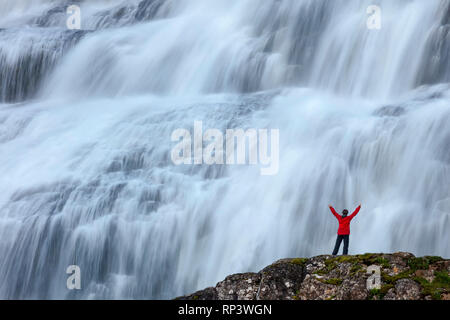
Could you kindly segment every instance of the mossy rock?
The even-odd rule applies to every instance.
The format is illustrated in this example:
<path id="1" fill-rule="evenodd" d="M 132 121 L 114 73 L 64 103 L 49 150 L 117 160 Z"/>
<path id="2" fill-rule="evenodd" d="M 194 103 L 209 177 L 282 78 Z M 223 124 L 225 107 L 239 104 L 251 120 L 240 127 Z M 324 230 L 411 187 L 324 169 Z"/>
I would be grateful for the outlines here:
<path id="1" fill-rule="evenodd" d="M 433 264 L 437 262 L 445 260 L 442 257 L 438 256 L 426 256 L 423 258 L 426 258 L 428 260 L 429 264 Z"/>
<path id="2" fill-rule="evenodd" d="M 315 274 L 320 275 L 324 275 L 328 274 L 329 271 L 325 269 L 322 269 L 318 270 L 312 273 Z"/>
<path id="3" fill-rule="evenodd" d="M 348 256 L 342 255 L 344 256 L 341 256 L 329 259 L 330 260 L 333 262 L 342 263 L 353 263 L 358 262 L 358 260 L 357 256 Z"/>
<path id="4" fill-rule="evenodd" d="M 413 279 L 421 285 L 422 289 L 422 294 L 425 296 L 431 296 L 435 300 L 440 300 L 443 292 L 450 292 L 450 277 L 447 272 L 435 272 L 435 278 L 431 283 L 424 278 L 420 277 L 414 277 Z"/>
<path id="5" fill-rule="evenodd" d="M 371 259 L 377 256 L 377 254 L 371 253 L 367 253 L 363 254 L 356 255 L 356 257 L 360 260 L 366 260 Z"/>
<path id="6" fill-rule="evenodd" d="M 371 265 L 376 264 L 388 268 L 390 267 L 390 263 L 387 259 L 382 257 L 382 254 L 367 253 L 353 256 L 341 256 L 329 259 L 324 263 L 345 263 L 358 264 Z"/>
<path id="7" fill-rule="evenodd" d="M 382 281 L 388 284 L 395 284 L 395 282 L 401 279 L 410 278 L 413 273 L 414 273 L 414 270 L 410 269 L 411 270 L 406 270 L 396 275 L 392 276 L 391 276 L 384 272 L 381 272 Z"/>
<path id="8" fill-rule="evenodd" d="M 377 257 L 374 262 L 374 264 L 376 264 L 380 265 L 385 268 L 390 268 L 391 266 L 389 262 L 390 261 L 385 258 L 381 257 Z"/>
<path id="9" fill-rule="evenodd" d="M 410 258 L 407 263 L 408 267 L 415 271 L 418 270 L 425 270 L 429 268 L 429 261 L 427 258 L 423 257 L 421 258 Z"/>
<path id="10" fill-rule="evenodd" d="M 325 265 L 325 267 L 316 272 L 319 274 L 327 274 L 329 273 L 337 267 L 338 265 L 333 259 L 329 259 L 324 261 Z"/>
<path id="11" fill-rule="evenodd" d="M 308 260 L 307 258 L 295 258 L 290 261 L 293 264 L 304 266 Z"/>
<path id="12" fill-rule="evenodd" d="M 379 289 L 371 289 L 369 292 L 368 298 L 371 300 L 373 300 L 376 296 L 378 300 L 382 300 L 389 290 L 395 286 L 392 284 L 385 284 Z"/>
<path id="13" fill-rule="evenodd" d="M 409 267 L 415 271 L 418 270 L 425 270 L 429 268 L 429 266 L 437 262 L 445 260 L 442 257 L 438 256 L 424 256 L 426 257 L 412 258 L 408 259 L 408 263 L 407 261 L 408 267 Z"/>
<path id="14" fill-rule="evenodd" d="M 353 264 L 350 270 L 350 275 L 356 275 L 358 273 L 362 273 L 364 272 L 363 267 L 361 264 L 355 263 L 357 264 Z"/>
<path id="15" fill-rule="evenodd" d="M 353 265 L 350 270 L 350 274 L 353 275 L 363 272 L 363 265 L 369 266 L 370 265 L 379 265 L 384 268 L 390 268 L 391 266 L 388 259 L 384 258 L 381 254 L 366 253 L 366 254 L 357 255 L 353 256 L 341 256 L 329 259 L 325 261 L 326 268 L 322 269 L 315 273 L 320 274 L 326 274 L 336 268 L 338 264 L 343 263 L 349 263 Z"/>
<path id="16" fill-rule="evenodd" d="M 385 258 L 380 254 L 367 253 L 362 255 L 357 255 L 358 261 L 359 262 L 366 265 L 380 265 L 385 268 L 390 268 L 390 264 L 388 259 Z"/>
<path id="17" fill-rule="evenodd" d="M 327 284 L 336 285 L 341 285 L 343 281 L 343 279 L 337 278 L 332 278 L 330 279 L 320 279 L 320 281 Z"/>

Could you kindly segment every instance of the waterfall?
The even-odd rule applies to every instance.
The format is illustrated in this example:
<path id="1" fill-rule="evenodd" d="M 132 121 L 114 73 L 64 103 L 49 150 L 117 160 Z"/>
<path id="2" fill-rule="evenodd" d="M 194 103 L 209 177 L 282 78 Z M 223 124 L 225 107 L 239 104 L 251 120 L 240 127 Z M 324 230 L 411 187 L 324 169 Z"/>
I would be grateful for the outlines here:
<path id="1" fill-rule="evenodd" d="M 352 210 L 361 202 L 364 207 L 351 225 L 350 253 L 409 251 L 417 255 L 450 256 L 450 126 L 450 58 L 450 1 L 446 0 L 351 0 L 113 0 L 86 1 L 3 0 L 0 6 L 0 280 L 0 299 L 162 299 L 171 298 L 210 286 L 232 273 L 255 271 L 279 258 L 330 254 L 338 225 L 326 206 Z M 204 129 L 255 128 L 280 129 L 279 173 L 263 177 L 257 165 L 175 165 L 170 158 L 172 148 L 171 133 L 178 128 L 192 129 L 195 121 L 202 121 Z M 81 8 L 81 30 L 69 30 L 66 25 L 67 7 L 74 4 Z M 81 290 L 68 290 L 66 268 L 75 264 L 81 269 Z M 374 4 L 381 8 L 381 28 L 373 31 L 367 27 L 367 7 Z"/>

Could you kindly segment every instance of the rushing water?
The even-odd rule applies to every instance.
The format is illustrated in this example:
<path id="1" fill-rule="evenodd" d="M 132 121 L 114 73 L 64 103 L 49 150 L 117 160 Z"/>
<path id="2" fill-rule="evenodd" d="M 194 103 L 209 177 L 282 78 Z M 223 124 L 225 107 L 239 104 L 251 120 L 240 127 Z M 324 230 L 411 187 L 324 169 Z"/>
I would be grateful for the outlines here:
<path id="1" fill-rule="evenodd" d="M 450 30 L 450 0 L 347 1 L 333 0 L 145 0 L 125 1 L 1 0 L 0 13 L 0 298 L 170 298 L 214 284 L 231 273 L 257 270 L 279 258 L 330 253 L 338 226 L 326 205 L 352 209 L 362 202 L 364 208 L 353 222 L 349 253 L 410 251 L 418 255 L 450 256 L 450 85 Z M 188 165 L 175 166 L 170 159 L 172 131 L 178 128 L 192 128 L 195 120 L 202 120 L 204 128 L 280 128 L 280 167 L 278 175 L 261 176 L 258 166 Z M 74 3 L 81 7 L 82 30 L 66 29 L 66 7 Z M 382 8 L 382 29 L 368 30 L 366 8 L 374 2 Z M 66 267 L 76 263 L 81 269 L 81 290 L 66 289 Z"/>

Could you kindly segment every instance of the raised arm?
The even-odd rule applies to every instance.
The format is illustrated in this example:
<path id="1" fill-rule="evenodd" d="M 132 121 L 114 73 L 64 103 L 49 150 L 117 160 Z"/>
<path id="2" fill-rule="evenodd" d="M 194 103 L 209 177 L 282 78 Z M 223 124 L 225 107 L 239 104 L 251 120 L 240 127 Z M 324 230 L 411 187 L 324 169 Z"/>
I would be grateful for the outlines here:
<path id="1" fill-rule="evenodd" d="M 330 204 L 329 207 L 333 215 L 339 220 L 340 218 L 340 216 L 336 211 Z"/>
<path id="2" fill-rule="evenodd" d="M 350 216 L 351 219 L 355 217 L 359 212 L 361 208 L 361 206 L 360 204 Z"/>

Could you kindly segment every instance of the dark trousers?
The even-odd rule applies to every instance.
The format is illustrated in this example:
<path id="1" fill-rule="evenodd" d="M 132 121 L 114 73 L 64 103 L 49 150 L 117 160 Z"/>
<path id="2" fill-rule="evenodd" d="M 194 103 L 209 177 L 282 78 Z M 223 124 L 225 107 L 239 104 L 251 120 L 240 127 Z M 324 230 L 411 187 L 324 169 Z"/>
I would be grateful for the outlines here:
<path id="1" fill-rule="evenodd" d="M 349 235 L 338 235 L 336 241 L 334 249 L 332 255 L 337 255 L 341 244 L 342 240 L 344 240 L 343 255 L 347 255 L 348 253 L 349 239 Z"/>

